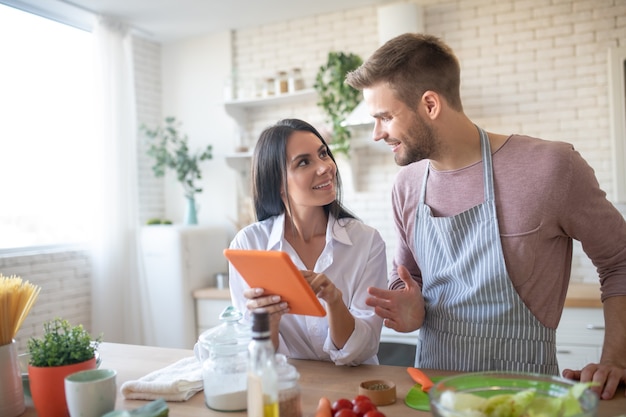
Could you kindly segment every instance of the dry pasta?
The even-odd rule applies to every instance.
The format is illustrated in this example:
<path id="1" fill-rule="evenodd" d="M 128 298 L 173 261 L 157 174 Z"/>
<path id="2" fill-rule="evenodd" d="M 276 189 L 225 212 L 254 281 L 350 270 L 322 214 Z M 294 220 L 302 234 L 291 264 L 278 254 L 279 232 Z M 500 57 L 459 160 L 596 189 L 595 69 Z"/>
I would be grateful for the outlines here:
<path id="1" fill-rule="evenodd" d="M 0 274 L 0 345 L 5 345 L 11 343 L 32 307 L 40 291 L 40 287 L 23 280 L 19 277 L 15 276 L 6 277 Z"/>

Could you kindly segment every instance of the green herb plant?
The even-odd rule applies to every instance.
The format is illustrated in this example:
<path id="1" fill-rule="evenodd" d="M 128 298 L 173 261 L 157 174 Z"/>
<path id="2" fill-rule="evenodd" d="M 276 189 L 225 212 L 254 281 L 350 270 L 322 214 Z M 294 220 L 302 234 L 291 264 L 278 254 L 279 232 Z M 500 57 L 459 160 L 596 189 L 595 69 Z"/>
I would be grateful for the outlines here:
<path id="1" fill-rule="evenodd" d="M 362 64 L 362 58 L 352 53 L 336 52 L 329 52 L 326 64 L 320 67 L 316 76 L 314 87 L 318 95 L 317 105 L 323 109 L 326 115 L 326 121 L 332 125 L 332 138 L 329 144 L 333 152 L 339 152 L 349 156 L 351 132 L 348 127 L 341 124 L 356 107 L 362 98 L 361 92 L 346 84 L 345 80 L 347 73 L 356 69 Z"/>
<path id="2" fill-rule="evenodd" d="M 146 221 L 147 226 L 148 225 L 171 225 L 172 223 L 172 221 L 167 219 L 153 218 L 151 218 Z"/>
<path id="3" fill-rule="evenodd" d="M 56 318 L 54 320 L 44 323 L 44 334 L 42 338 L 30 338 L 27 344 L 30 355 L 30 365 L 38 367 L 47 367 L 69 365 L 86 361 L 94 357 L 97 349 L 102 340 L 102 334 L 94 340 L 82 325 L 72 326 L 67 320 Z"/>
<path id="4" fill-rule="evenodd" d="M 183 187 L 185 196 L 192 200 L 195 194 L 202 192 L 202 188 L 195 183 L 203 178 L 200 168 L 200 162 L 205 160 L 212 159 L 212 145 L 208 145 L 194 154 L 190 152 L 187 135 L 180 132 L 181 123 L 174 117 L 165 117 L 165 124 L 152 129 L 143 124 L 140 129 L 148 139 L 148 147 L 147 154 L 154 159 L 153 172 L 156 177 L 164 177 L 167 168 L 176 172 L 176 177 Z"/>

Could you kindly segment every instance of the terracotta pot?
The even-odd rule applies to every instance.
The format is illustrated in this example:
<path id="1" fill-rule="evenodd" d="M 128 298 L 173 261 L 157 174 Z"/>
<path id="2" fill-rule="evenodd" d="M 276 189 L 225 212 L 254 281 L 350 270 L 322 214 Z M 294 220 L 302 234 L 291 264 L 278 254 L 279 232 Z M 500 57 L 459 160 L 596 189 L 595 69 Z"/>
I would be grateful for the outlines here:
<path id="1" fill-rule="evenodd" d="M 69 417 L 69 413 L 65 398 L 65 377 L 79 371 L 97 368 L 95 357 L 87 361 L 71 365 L 48 367 L 37 367 L 29 365 L 28 370 L 31 395 L 38 417 Z"/>

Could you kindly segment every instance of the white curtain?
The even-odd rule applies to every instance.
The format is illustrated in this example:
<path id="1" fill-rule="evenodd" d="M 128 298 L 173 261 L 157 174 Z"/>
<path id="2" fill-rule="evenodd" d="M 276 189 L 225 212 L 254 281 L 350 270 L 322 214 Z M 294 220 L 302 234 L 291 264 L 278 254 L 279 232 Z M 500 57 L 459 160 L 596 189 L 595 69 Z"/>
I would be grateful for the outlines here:
<path id="1" fill-rule="evenodd" d="M 97 214 L 94 218 L 99 230 L 94 240 L 93 257 L 92 316 L 93 335 L 103 334 L 103 341 L 110 342 L 140 344 L 150 344 L 152 326 L 144 293 L 145 275 L 142 268 L 138 216 L 138 203 L 137 132 L 132 52 L 132 38 L 127 28 L 106 18 L 100 18 L 94 27 L 93 34 L 95 43 L 97 80 L 99 84 L 101 124 L 98 130 L 101 135 L 101 142 L 99 159 L 103 165 L 99 168 L 102 175 Z"/>

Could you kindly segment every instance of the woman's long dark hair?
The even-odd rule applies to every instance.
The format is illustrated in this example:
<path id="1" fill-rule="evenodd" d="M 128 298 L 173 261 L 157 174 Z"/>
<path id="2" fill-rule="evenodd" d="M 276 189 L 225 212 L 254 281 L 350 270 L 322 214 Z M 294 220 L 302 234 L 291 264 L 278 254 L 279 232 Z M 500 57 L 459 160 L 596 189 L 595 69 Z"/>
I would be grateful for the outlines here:
<path id="1" fill-rule="evenodd" d="M 287 177 L 287 160 L 286 151 L 288 138 L 296 131 L 310 132 L 317 136 L 326 149 L 331 159 L 336 161 L 327 144 L 321 135 L 313 126 L 306 122 L 298 119 L 284 119 L 267 128 L 261 133 L 254 150 L 252 165 L 252 187 L 255 212 L 257 220 L 261 221 L 273 216 L 280 215 L 286 211 L 281 195 L 281 187 L 285 196 L 288 196 Z M 337 194 L 334 201 L 324 206 L 325 213 L 331 213 L 336 219 L 347 218 L 354 218 L 356 217 L 341 205 L 341 179 L 338 169 L 336 175 L 336 184 Z"/>

